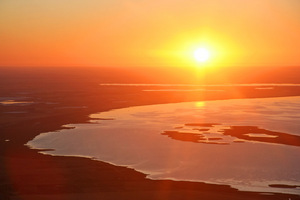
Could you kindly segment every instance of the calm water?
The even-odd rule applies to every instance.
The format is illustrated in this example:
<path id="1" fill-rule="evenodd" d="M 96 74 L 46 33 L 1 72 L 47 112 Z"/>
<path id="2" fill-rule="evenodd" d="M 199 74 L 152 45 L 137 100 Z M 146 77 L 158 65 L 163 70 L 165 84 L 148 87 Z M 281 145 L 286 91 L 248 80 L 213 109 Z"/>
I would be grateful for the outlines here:
<path id="1" fill-rule="evenodd" d="M 267 185 L 272 184 L 300 185 L 300 97 L 284 97 L 276 98 L 225 100 L 166 104 L 133 107 L 108 111 L 91 115 L 93 119 L 91 124 L 71 124 L 66 126 L 75 128 L 41 134 L 28 143 L 31 148 L 44 149 L 55 149 L 44 153 L 54 155 L 83 156 L 103 161 L 120 166 L 126 166 L 147 174 L 150 179 L 167 179 L 197 181 L 228 185 L 243 190 L 267 192 L 278 192 L 300 194 L 300 187 L 290 189 L 272 188 Z"/>

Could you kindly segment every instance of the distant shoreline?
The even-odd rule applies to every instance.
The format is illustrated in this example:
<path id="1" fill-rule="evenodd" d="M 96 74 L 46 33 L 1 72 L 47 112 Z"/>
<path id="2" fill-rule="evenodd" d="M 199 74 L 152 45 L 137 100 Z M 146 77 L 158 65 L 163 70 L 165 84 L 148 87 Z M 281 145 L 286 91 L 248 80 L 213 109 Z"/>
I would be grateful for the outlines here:
<path id="1" fill-rule="evenodd" d="M 77 79 L 91 82 L 106 83 L 117 83 L 130 84 L 128 83 L 139 84 L 143 83 L 150 84 L 192 84 L 196 85 L 241 84 L 254 84 L 258 83 L 263 84 L 300 84 L 299 73 L 300 75 L 300 66 L 253 66 L 247 66 L 241 67 L 237 66 L 229 67 L 211 67 L 204 70 L 200 68 L 184 67 L 113 67 L 59 67 L 0 67 L 0 83 L 9 81 L 6 79 L 10 77 L 18 78 L 21 82 L 25 79 L 34 79 L 39 80 L 42 82 L 52 82 L 48 79 L 52 77 L 56 78 L 61 82 L 69 82 L 74 81 Z M 67 77 L 64 81 L 64 77 Z"/>

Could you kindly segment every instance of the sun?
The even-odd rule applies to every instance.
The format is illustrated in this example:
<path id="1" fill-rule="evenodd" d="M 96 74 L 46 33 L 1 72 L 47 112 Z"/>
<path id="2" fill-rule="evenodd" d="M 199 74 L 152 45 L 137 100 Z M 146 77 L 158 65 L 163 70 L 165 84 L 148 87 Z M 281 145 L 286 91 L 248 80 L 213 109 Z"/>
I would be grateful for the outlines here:
<path id="1" fill-rule="evenodd" d="M 197 61 L 202 63 L 206 62 L 210 59 L 211 55 L 210 51 L 208 49 L 204 48 L 199 48 L 195 50 L 194 53 L 194 57 Z"/>

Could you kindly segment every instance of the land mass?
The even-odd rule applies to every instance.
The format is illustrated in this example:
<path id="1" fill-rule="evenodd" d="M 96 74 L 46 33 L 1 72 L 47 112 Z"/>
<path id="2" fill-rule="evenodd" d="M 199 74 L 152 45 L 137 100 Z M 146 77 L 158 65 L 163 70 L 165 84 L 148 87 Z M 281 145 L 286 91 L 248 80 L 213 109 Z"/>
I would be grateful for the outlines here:
<path id="1" fill-rule="evenodd" d="M 106 111 L 112 109 L 149 104 L 207 100 L 237 98 L 269 97 L 284 96 L 300 96 L 300 87 L 282 87 L 278 86 L 271 90 L 256 90 L 255 86 L 243 87 L 215 87 L 224 91 L 217 94 L 209 91 L 181 92 L 146 92 L 136 87 L 129 87 L 99 86 L 99 83 L 103 83 L 108 72 L 104 70 L 98 70 L 99 77 L 88 78 L 78 71 L 74 72 L 67 70 L 63 72 L 49 69 L 45 71 L 23 70 L 23 74 L 18 71 L 8 70 L 1 74 L 0 85 L 0 95 L 1 101 L 12 100 L 31 103 L 25 104 L 12 104 L 8 105 L 0 104 L 0 199 L 7 199 L 148 199 L 241 199 L 294 199 L 300 199 L 300 196 L 289 194 L 276 194 L 239 191 L 229 186 L 190 182 L 165 180 L 148 180 L 146 175 L 125 167 L 114 166 L 106 163 L 87 158 L 43 155 L 41 150 L 33 150 L 24 145 L 30 140 L 41 133 L 63 129 L 65 124 L 84 123 L 90 123 L 89 114 Z"/>

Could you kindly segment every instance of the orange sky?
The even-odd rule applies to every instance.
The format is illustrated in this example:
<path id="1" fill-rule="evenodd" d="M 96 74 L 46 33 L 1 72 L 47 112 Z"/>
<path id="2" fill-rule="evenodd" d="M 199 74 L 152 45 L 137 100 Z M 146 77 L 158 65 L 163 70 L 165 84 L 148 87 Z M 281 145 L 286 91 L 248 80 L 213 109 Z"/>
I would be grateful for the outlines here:
<path id="1" fill-rule="evenodd" d="M 223 66 L 230 65 L 238 66 L 261 65 L 273 66 L 278 65 L 300 65 L 300 0 L 253 0 L 249 1 L 233 0 L 200 0 L 196 1 L 176 0 L 162 0 L 158 1 L 134 0 L 123 1 L 117 0 L 0 0 L 0 66 L 165 66 L 184 67 L 197 65 L 192 53 L 199 47 L 204 47 L 210 50 L 212 55 L 209 65 Z"/>

